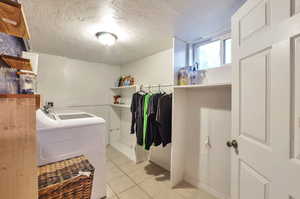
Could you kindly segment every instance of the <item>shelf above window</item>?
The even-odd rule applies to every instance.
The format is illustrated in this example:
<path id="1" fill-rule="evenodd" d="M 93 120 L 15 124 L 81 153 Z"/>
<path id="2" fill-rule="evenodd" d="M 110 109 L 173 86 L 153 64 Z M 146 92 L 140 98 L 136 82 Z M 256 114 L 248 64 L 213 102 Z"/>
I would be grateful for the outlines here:
<path id="1" fill-rule="evenodd" d="M 111 104 L 112 107 L 119 108 L 123 108 L 130 109 L 130 105 L 124 104 Z"/>
<path id="2" fill-rule="evenodd" d="M 231 82 L 227 82 L 225 83 L 217 83 L 209 84 L 207 83 L 195 85 L 188 85 L 174 86 L 174 89 L 186 89 L 201 88 L 217 87 L 231 87 Z"/>
<path id="3" fill-rule="evenodd" d="M 115 87 L 110 88 L 113 90 L 126 89 L 136 89 L 137 86 L 136 85 L 130 85 L 132 86 L 127 86 Z"/>

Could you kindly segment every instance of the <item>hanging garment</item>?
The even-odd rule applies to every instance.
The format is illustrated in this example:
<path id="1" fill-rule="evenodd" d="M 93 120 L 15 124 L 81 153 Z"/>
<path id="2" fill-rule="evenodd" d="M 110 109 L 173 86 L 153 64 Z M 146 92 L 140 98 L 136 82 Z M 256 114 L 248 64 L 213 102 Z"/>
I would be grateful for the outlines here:
<path id="1" fill-rule="evenodd" d="M 146 94 L 144 100 L 143 119 L 144 120 L 143 125 L 143 145 L 146 150 L 146 146 L 145 148 L 146 144 L 147 135 L 148 121 L 148 114 L 147 116 L 149 105 L 149 100 L 152 95 L 153 94 L 148 94 L 150 93 Z"/>
<path id="2" fill-rule="evenodd" d="M 143 95 L 138 92 L 136 93 L 134 93 L 132 97 L 131 108 L 132 117 L 131 130 L 131 134 L 137 133 L 136 134 L 137 140 L 137 144 L 142 145 L 143 145 L 143 132 L 144 114 L 143 110 L 144 108 L 144 101 L 145 95 Z"/>
<path id="3" fill-rule="evenodd" d="M 147 116 L 147 128 L 145 138 L 145 147 L 143 147 L 147 150 L 150 150 L 150 148 L 154 143 L 154 146 L 158 146 L 161 144 L 161 140 L 158 130 L 159 132 L 159 125 L 156 121 L 156 116 L 158 101 L 162 94 L 158 93 L 160 94 L 154 94 L 150 96 L 148 105 Z"/>
<path id="4" fill-rule="evenodd" d="M 171 143 L 172 137 L 172 94 L 167 94 L 169 95 L 164 95 L 159 99 L 156 117 L 156 120 L 159 124 L 159 133 L 162 140 L 163 146 L 164 148 L 167 144 Z"/>
<path id="5" fill-rule="evenodd" d="M 159 93 L 157 94 L 155 94 L 150 97 L 149 102 L 148 112 L 147 114 L 148 118 L 147 133 L 145 143 L 145 148 L 146 150 L 150 150 L 150 148 L 154 143 L 154 146 L 159 146 L 162 142 L 159 132 L 159 124 L 156 120 L 157 106 L 158 108 L 158 102 L 160 98 L 163 94 Z"/>

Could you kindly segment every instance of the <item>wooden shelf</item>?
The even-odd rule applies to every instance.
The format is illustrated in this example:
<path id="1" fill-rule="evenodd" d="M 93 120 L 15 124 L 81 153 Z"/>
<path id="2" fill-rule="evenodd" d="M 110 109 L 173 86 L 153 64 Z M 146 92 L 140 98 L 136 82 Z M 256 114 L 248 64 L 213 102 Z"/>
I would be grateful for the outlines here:
<path id="1" fill-rule="evenodd" d="M 0 98 L 34 98 L 37 96 L 34 94 L 0 94 Z"/>
<path id="2" fill-rule="evenodd" d="M 31 98 L 35 98 L 36 108 L 36 110 L 40 108 L 41 104 L 41 96 L 38 94 L 0 94 L 0 99 L 18 99 Z"/>
<path id="3" fill-rule="evenodd" d="M 130 107 L 130 105 L 124 104 L 111 104 L 112 107 L 121 108 L 125 108 L 129 109 Z"/>
<path id="4" fill-rule="evenodd" d="M 18 72 L 15 74 L 20 75 L 27 75 L 36 76 L 38 75 L 32 72 Z"/>
<path id="5" fill-rule="evenodd" d="M 186 89 L 201 88 L 217 87 L 231 87 L 231 83 L 229 82 L 225 82 L 227 83 L 220 83 L 208 84 L 204 83 L 206 84 L 190 85 L 174 86 L 174 89 Z"/>
<path id="6" fill-rule="evenodd" d="M 9 67 L 15 68 L 19 70 L 23 70 L 32 71 L 32 68 L 31 63 L 29 59 L 26 59 L 18 57 L 11 56 L 5 55 L 1 55 L 0 57 L 0 61 L 2 62 Z"/>
<path id="7" fill-rule="evenodd" d="M 22 5 L 16 2 L 15 2 L 8 0 L 1 0 L 0 3 L 0 32 L 1 32 L 18 37 L 26 39 L 30 39 L 30 37 L 27 24 Z"/>
<path id="8" fill-rule="evenodd" d="M 127 86 L 115 87 L 111 88 L 112 90 L 125 89 L 132 89 L 138 87 L 135 85 L 130 85 L 132 86 Z"/>

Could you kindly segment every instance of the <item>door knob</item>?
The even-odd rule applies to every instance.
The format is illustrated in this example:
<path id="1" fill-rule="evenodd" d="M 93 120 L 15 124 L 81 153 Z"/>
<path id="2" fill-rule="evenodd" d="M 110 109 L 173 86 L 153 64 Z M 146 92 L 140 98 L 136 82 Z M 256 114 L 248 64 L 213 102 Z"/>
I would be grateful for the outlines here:
<path id="1" fill-rule="evenodd" d="M 237 150 L 238 148 L 238 142 L 235 140 L 231 140 L 233 141 L 228 141 L 227 144 L 228 147 L 232 147 Z"/>

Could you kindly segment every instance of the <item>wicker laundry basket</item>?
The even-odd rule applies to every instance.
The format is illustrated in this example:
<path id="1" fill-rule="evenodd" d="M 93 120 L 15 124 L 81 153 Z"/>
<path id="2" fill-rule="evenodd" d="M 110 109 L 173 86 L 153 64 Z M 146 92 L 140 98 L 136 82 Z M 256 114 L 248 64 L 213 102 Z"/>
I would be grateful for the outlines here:
<path id="1" fill-rule="evenodd" d="M 84 156 L 80 156 L 69 159 L 49 164 L 39 167 L 38 172 L 39 195 L 39 199 L 91 199 L 92 184 L 93 182 L 94 168 Z"/>

